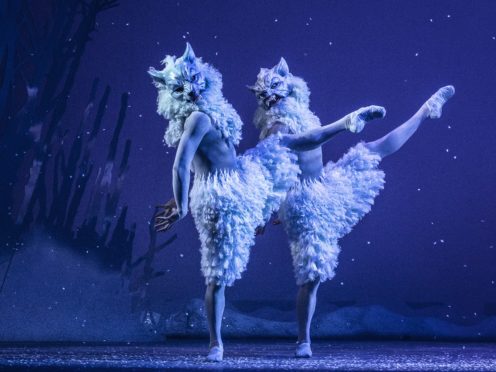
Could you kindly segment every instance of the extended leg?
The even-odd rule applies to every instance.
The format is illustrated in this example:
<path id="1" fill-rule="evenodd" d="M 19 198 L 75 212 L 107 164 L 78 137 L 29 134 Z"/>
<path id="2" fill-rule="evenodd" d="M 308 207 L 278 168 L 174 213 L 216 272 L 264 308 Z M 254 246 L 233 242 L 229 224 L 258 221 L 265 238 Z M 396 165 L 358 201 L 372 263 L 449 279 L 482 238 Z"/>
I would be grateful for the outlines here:
<path id="1" fill-rule="evenodd" d="M 205 295 L 205 305 L 210 335 L 210 350 L 207 359 L 211 361 L 221 361 L 223 358 L 223 345 L 221 335 L 221 326 L 225 303 L 225 286 L 222 286 L 214 284 L 208 284 Z"/>
<path id="2" fill-rule="evenodd" d="M 317 291 L 321 281 L 318 279 L 307 283 L 300 285 L 297 296 L 297 316 L 299 333 L 298 331 L 298 344 L 295 355 L 297 357 L 312 357 L 312 352 L 310 346 L 311 342 L 310 337 L 310 329 L 311 323 L 315 310 L 317 298 Z"/>
<path id="3" fill-rule="evenodd" d="M 366 146 L 372 151 L 378 154 L 383 158 L 399 150 L 416 131 L 424 120 L 428 118 L 438 118 L 441 116 L 442 106 L 446 103 L 448 99 L 452 97 L 455 92 L 453 86 L 447 86 L 440 89 L 424 103 L 418 111 L 407 121 L 381 138 L 375 141 L 367 143 Z"/>

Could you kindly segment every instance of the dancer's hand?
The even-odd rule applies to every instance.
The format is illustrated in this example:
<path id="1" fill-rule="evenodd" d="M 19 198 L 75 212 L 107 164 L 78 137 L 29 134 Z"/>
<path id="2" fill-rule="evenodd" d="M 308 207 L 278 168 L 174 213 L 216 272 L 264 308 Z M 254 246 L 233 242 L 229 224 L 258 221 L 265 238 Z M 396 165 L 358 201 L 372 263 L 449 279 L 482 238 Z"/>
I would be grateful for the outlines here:
<path id="1" fill-rule="evenodd" d="M 163 210 L 159 212 L 155 215 L 155 225 L 154 225 L 156 232 L 164 232 L 170 229 L 175 222 L 180 218 L 179 214 L 175 200 L 176 199 L 170 199 L 166 204 L 157 206 L 157 208 L 163 208 Z"/>
<path id="2" fill-rule="evenodd" d="M 256 236 L 263 235 L 265 231 L 266 227 L 266 225 L 261 225 L 256 228 L 255 233 Z M 277 225 L 281 224 L 281 220 L 279 218 L 275 217 L 273 217 L 272 220 L 272 225 Z"/>
<path id="3" fill-rule="evenodd" d="M 257 227 L 255 231 L 255 236 L 263 235 L 264 234 L 266 225 L 261 225 Z"/>

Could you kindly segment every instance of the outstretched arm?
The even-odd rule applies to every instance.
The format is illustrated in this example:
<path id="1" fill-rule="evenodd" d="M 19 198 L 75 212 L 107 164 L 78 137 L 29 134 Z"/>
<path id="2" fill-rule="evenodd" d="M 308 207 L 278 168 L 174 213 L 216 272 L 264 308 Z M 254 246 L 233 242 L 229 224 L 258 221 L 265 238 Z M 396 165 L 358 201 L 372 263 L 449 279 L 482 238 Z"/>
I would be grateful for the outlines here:
<path id="1" fill-rule="evenodd" d="M 169 229 L 174 222 L 186 216 L 188 209 L 188 199 L 190 180 L 191 163 L 201 141 L 210 128 L 210 120 L 207 115 L 199 112 L 193 112 L 184 123 L 184 131 L 178 146 L 173 168 L 173 189 L 176 208 L 164 206 L 165 210 L 156 217 L 156 225 L 157 231 L 165 231 Z"/>
<path id="2" fill-rule="evenodd" d="M 307 151 L 317 148 L 329 140 L 334 136 L 342 131 L 347 130 L 356 133 L 360 132 L 363 128 L 366 122 L 377 118 L 381 118 L 385 116 L 386 111 L 383 107 L 377 106 L 368 106 L 349 114 L 335 122 L 322 127 L 310 130 L 301 134 L 286 134 L 282 136 L 282 143 L 293 150 L 300 151 Z"/>
<path id="3" fill-rule="evenodd" d="M 291 149 L 297 151 L 308 151 L 317 148 L 337 134 L 345 130 L 346 128 L 345 124 L 347 117 L 346 117 L 323 127 L 310 130 L 300 134 L 287 134 L 282 136 L 282 143 Z"/>

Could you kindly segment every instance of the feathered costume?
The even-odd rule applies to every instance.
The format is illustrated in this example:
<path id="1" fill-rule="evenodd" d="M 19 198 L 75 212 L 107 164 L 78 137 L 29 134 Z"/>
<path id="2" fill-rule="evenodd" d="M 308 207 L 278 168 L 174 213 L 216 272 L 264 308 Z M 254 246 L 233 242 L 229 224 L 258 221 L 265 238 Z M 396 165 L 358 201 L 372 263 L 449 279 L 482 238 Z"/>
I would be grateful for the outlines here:
<path id="1" fill-rule="evenodd" d="M 334 277 L 340 250 L 338 239 L 350 232 L 353 226 L 370 210 L 375 198 L 383 187 L 385 174 L 377 168 L 380 161 L 380 156 L 368 150 L 363 144 L 359 143 L 348 151 L 339 161 L 326 163 L 319 178 L 308 180 L 299 180 L 289 191 L 280 208 L 279 215 L 288 235 L 297 285 L 316 280 L 325 281 Z M 260 106 L 257 110 L 254 120 L 255 125 L 261 130 L 261 138 L 265 137 L 272 126 L 276 123 L 285 124 L 291 133 L 298 134 L 321 126 L 320 120 L 309 110 L 309 89 L 301 78 L 290 75 L 293 94 L 268 110 Z M 261 74 L 267 73 L 262 69 Z"/>
<path id="2" fill-rule="evenodd" d="M 235 171 L 214 173 L 206 177 L 196 176 L 190 194 L 190 208 L 199 234 L 202 247 L 201 268 L 207 284 L 211 283 L 232 285 L 235 280 L 240 278 L 247 265 L 251 246 L 254 245 L 255 229 L 265 224 L 273 212 L 279 208 L 281 202 L 290 186 L 295 183 L 299 169 L 295 164 L 296 159 L 287 148 L 279 146 L 277 136 L 272 136 L 237 159 L 237 167 Z M 284 168 L 284 172 L 277 171 Z"/>
<path id="3" fill-rule="evenodd" d="M 237 166 L 235 170 L 214 172 L 207 176 L 195 175 L 190 195 L 190 208 L 201 242 L 201 269 L 207 283 L 231 286 L 246 268 L 249 258 L 250 249 L 254 242 L 256 227 L 264 225 L 274 211 L 278 209 L 288 190 L 296 181 L 299 169 L 296 163 L 296 156 L 286 148 L 279 145 L 279 136 L 271 136 L 237 158 Z M 170 121 L 164 139 L 169 146 L 176 147 L 182 135 L 185 121 L 192 112 L 199 111 L 209 116 L 211 123 L 223 137 L 235 145 L 240 142 L 242 121 L 234 109 L 221 94 L 222 80 L 218 71 L 198 58 L 187 56 L 189 44 L 185 56 L 178 58 L 167 56 L 164 61 L 165 67 L 162 71 L 150 70 L 159 91 L 157 112 Z M 189 73 L 192 68 L 200 70 L 205 77 L 207 87 L 202 94 L 202 99 L 195 103 L 180 101 L 174 98 L 169 87 L 174 85 L 169 80 L 177 81 L 179 75 Z"/>

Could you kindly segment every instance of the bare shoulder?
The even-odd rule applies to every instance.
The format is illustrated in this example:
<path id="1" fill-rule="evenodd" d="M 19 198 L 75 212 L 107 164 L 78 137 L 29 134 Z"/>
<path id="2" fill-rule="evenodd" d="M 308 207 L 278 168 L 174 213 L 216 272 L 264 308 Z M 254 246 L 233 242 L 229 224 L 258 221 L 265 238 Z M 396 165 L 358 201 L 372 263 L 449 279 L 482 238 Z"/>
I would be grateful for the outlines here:
<path id="1" fill-rule="evenodd" d="M 200 131 L 205 132 L 211 128 L 211 122 L 210 117 L 206 114 L 202 112 L 198 111 L 193 111 L 188 117 L 185 122 L 184 126 L 185 130 L 192 132 Z"/>

